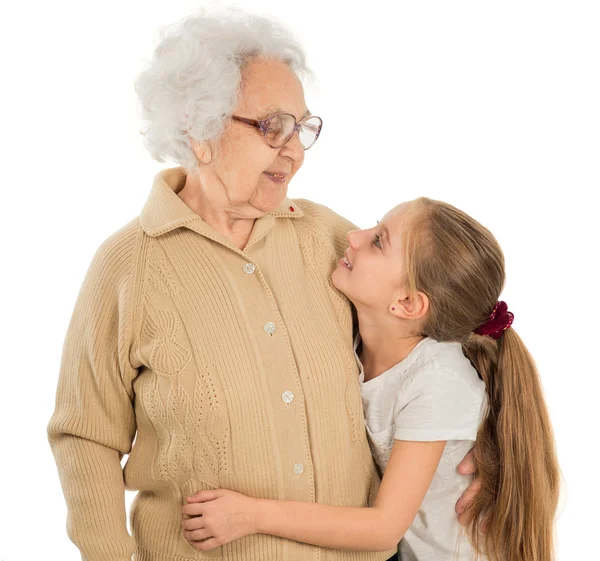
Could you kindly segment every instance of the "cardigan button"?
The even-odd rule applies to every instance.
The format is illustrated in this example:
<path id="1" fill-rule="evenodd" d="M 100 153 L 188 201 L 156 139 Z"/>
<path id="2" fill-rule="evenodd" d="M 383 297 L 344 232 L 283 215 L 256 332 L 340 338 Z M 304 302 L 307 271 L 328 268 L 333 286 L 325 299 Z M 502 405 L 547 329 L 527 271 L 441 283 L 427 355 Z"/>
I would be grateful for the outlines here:
<path id="1" fill-rule="evenodd" d="M 267 322 L 264 326 L 264 327 L 265 332 L 272 336 L 276 329 L 276 328 L 275 324 L 272 322 Z"/>
<path id="2" fill-rule="evenodd" d="M 303 464 L 297 463 L 299 464 L 295 464 L 293 470 L 296 475 L 300 475 L 303 473 L 304 469 L 304 468 Z"/>
<path id="3" fill-rule="evenodd" d="M 283 392 L 282 396 L 282 400 L 287 404 L 291 403 L 292 402 L 294 398 L 294 395 L 290 390 Z"/>
<path id="4" fill-rule="evenodd" d="M 256 268 L 256 266 L 252 263 L 245 263 L 243 267 L 244 272 L 249 275 L 254 273 Z"/>

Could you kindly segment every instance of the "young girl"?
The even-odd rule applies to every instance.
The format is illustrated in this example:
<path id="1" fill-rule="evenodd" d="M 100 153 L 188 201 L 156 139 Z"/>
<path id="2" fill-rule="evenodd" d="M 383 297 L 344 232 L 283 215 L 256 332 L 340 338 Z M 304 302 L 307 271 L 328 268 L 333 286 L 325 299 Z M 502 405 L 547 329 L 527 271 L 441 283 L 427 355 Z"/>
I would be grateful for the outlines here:
<path id="1" fill-rule="evenodd" d="M 396 207 L 373 229 L 348 233 L 349 246 L 332 277 L 332 283 L 356 305 L 360 332 L 355 341 L 356 355 L 362 365 L 360 380 L 366 427 L 375 459 L 384 476 L 374 505 L 369 508 L 345 508 L 318 504 L 256 499 L 229 490 L 201 491 L 182 506 L 184 536 L 205 551 L 252 533 L 266 533 L 323 547 L 386 551 L 398 544 L 402 561 L 472 559 L 478 554 L 494 561 L 548 561 L 552 558 L 554 517 L 558 499 L 559 475 L 551 427 L 534 362 L 512 326 L 513 317 L 504 302 L 498 302 L 505 278 L 503 253 L 490 231 L 461 211 L 445 203 L 422 198 Z M 467 484 L 455 468 L 476 439 L 474 457 L 482 488 L 463 515 L 467 535 L 450 513 Z"/>

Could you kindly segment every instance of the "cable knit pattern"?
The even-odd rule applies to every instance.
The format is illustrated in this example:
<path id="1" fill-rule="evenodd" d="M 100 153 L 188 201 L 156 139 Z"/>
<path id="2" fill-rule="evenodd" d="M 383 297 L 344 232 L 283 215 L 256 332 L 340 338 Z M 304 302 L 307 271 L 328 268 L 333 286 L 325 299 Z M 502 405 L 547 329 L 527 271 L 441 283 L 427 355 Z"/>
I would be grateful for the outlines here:
<path id="1" fill-rule="evenodd" d="M 174 314 L 167 310 L 156 309 L 157 320 L 149 319 L 144 329 L 143 334 L 145 341 L 152 342 L 153 346 L 149 359 L 149 364 L 156 373 L 166 376 L 174 375 L 181 371 L 189 362 L 191 358 L 191 350 L 181 345 L 177 340 L 177 335 L 180 328 L 180 319 Z"/>
<path id="2" fill-rule="evenodd" d="M 193 213 L 176 194 L 185 181 L 184 171 L 177 167 L 158 174 L 141 216 L 110 237 L 97 251 L 81 289 L 65 340 L 54 413 L 48 425 L 49 441 L 56 460 L 68 509 L 67 532 L 86 561 L 182 561 L 208 559 L 239 561 L 385 561 L 393 552 L 353 552 L 324 549 L 265 535 L 252 535 L 206 553 L 197 552 L 181 533 L 181 507 L 186 497 L 200 490 L 223 487 L 260 497 L 296 500 L 343 506 L 366 506 L 373 501 L 380 483 L 365 434 L 356 363 L 352 351 L 352 314 L 348 301 L 331 285 L 330 276 L 346 245 L 345 234 L 354 226 L 327 208 L 309 201 L 285 199 L 278 209 L 256 221 L 248 245 L 240 251 Z M 124 489 L 137 490 L 130 512 L 132 535 L 127 533 Z M 294 394 L 290 404 L 281 398 L 285 391 Z M 294 465 L 302 463 L 303 471 L 295 474 Z M 124 469 L 120 461 L 127 454 Z"/>

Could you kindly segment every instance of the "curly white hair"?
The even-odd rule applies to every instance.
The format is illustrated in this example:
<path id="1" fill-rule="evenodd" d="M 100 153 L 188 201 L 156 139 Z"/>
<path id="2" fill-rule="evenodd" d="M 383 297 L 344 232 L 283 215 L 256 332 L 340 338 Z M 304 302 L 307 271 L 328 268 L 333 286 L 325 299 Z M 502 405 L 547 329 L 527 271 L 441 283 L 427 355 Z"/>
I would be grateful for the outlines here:
<path id="1" fill-rule="evenodd" d="M 171 160 L 189 170 L 196 168 L 197 162 L 191 147 L 189 137 L 199 140 L 217 139 L 223 132 L 227 121 L 237 104 L 243 66 L 254 57 L 272 58 L 286 62 L 299 77 L 310 76 L 302 47 L 289 31 L 276 21 L 234 9 L 228 9 L 217 14 L 202 13 L 185 19 L 160 31 L 160 41 L 148 66 L 138 77 L 135 84 L 141 107 L 144 126 L 145 145 L 154 159 L 162 162 Z"/>

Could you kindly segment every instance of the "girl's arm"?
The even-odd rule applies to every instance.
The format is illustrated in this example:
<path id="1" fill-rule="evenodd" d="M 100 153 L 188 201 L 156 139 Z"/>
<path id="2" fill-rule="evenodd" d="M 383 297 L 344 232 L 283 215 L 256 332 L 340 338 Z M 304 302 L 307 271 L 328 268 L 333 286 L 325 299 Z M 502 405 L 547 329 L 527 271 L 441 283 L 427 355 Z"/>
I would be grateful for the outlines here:
<path id="1" fill-rule="evenodd" d="M 311 503 L 250 498 L 230 491 L 203 491 L 194 496 L 182 509 L 185 515 L 197 516 L 201 514 L 202 518 L 191 518 L 183 521 L 184 535 L 197 549 L 205 551 L 252 533 L 264 533 L 328 548 L 376 551 L 386 551 L 396 546 L 414 519 L 433 478 L 445 445 L 445 441 L 427 442 L 396 441 L 379 490 L 374 506 L 369 508 L 336 507 Z"/>

